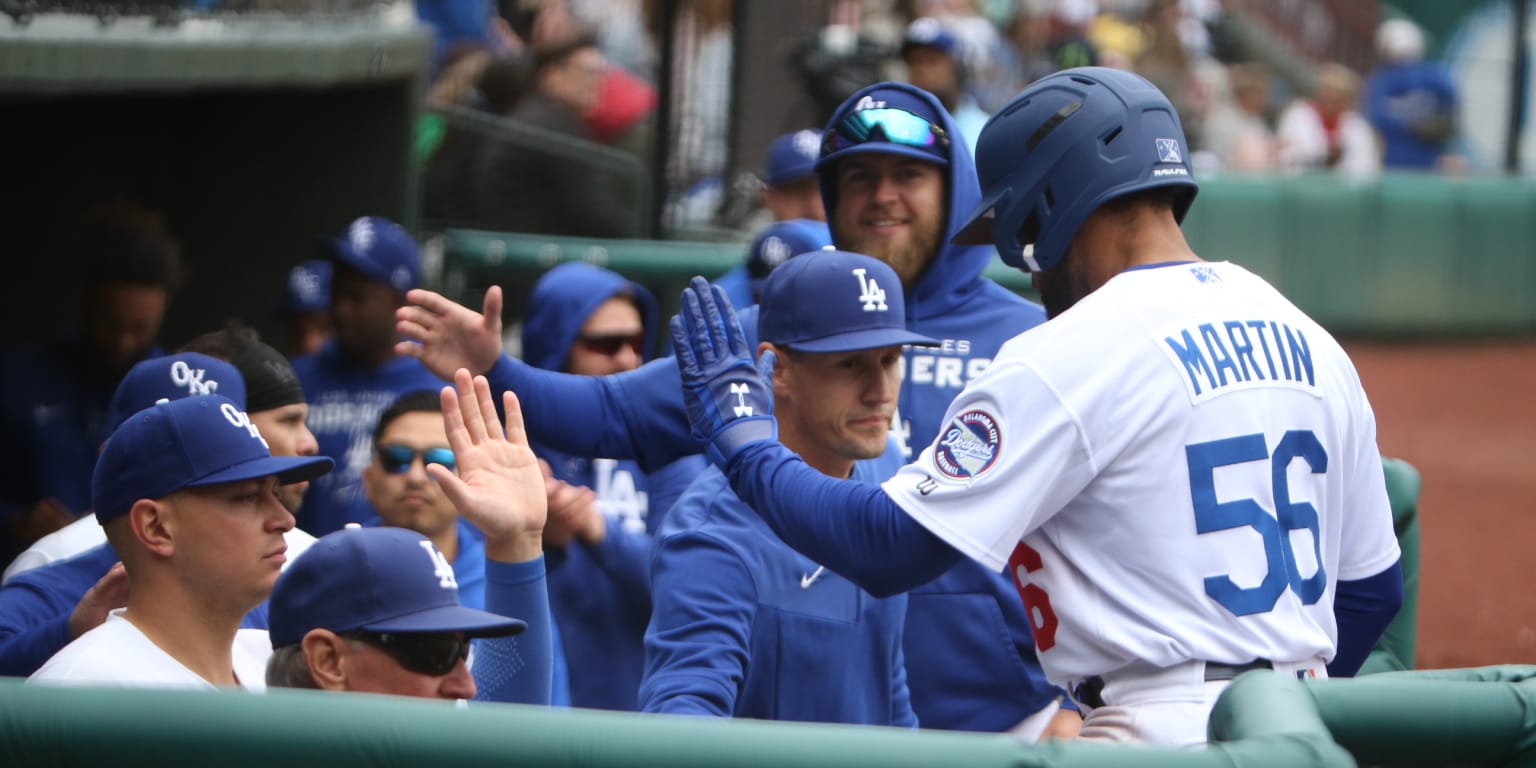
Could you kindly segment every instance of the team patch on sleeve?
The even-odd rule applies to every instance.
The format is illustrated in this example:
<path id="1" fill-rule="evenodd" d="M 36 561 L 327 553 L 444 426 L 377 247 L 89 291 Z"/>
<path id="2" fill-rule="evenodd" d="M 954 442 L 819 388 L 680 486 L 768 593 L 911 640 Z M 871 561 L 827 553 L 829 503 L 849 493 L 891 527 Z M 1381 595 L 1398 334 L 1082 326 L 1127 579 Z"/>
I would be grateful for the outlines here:
<path id="1" fill-rule="evenodd" d="M 946 427 L 934 451 L 933 461 L 938 471 L 947 478 L 959 480 L 972 480 L 983 474 L 995 464 L 1001 447 L 1001 434 L 996 418 L 984 410 L 974 409 L 958 414 Z"/>

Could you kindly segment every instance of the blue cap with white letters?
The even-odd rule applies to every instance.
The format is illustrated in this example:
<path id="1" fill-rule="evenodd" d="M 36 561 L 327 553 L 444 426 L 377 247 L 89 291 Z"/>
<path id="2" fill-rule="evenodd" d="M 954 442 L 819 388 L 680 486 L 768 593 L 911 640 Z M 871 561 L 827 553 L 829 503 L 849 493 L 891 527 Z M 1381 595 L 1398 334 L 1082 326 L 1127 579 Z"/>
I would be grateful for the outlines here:
<path id="1" fill-rule="evenodd" d="M 895 272 L 885 263 L 861 254 L 829 249 L 807 253 L 788 260 L 769 275 L 759 301 L 759 339 L 805 352 L 848 352 L 895 345 L 938 346 L 938 340 L 909 331 L 905 326 L 903 289 Z"/>

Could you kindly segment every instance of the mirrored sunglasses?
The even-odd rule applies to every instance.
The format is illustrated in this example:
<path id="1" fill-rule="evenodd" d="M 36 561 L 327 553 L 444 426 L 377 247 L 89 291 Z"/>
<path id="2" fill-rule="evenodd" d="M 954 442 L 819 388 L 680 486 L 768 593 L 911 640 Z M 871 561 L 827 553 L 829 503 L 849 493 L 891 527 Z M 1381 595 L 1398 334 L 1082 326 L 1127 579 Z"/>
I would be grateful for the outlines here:
<path id="1" fill-rule="evenodd" d="M 450 470 L 454 470 L 456 463 L 452 449 L 439 447 L 418 451 L 408 446 L 397 444 L 387 444 L 376 447 L 381 469 L 390 474 L 400 474 L 408 471 L 417 457 L 421 457 L 424 469 L 426 464 L 439 464 Z"/>
<path id="2" fill-rule="evenodd" d="M 897 108 L 874 108 L 854 111 L 841 121 L 824 139 L 823 155 L 872 141 L 880 141 L 933 150 L 936 155 L 948 154 L 949 138 L 944 128 L 919 115 Z"/>

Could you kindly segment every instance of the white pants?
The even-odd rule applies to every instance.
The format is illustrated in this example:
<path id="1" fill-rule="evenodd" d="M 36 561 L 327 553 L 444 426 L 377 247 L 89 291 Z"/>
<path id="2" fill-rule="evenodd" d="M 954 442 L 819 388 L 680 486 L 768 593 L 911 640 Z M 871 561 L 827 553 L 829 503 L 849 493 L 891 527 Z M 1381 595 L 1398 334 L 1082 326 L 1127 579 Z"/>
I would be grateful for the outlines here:
<path id="1" fill-rule="evenodd" d="M 1190 662 L 1163 669 L 1131 667 L 1103 676 L 1105 683 L 1101 695 L 1105 706 L 1091 708 L 1083 704 L 1084 722 L 1079 738 L 1093 741 L 1146 743 L 1173 746 L 1201 746 L 1207 742 L 1207 723 L 1215 701 L 1231 680 L 1205 680 L 1205 662 Z M 1326 667 L 1320 660 L 1300 663 L 1275 663 L 1273 674 L 1284 674 L 1294 677 L 1326 677 Z"/>

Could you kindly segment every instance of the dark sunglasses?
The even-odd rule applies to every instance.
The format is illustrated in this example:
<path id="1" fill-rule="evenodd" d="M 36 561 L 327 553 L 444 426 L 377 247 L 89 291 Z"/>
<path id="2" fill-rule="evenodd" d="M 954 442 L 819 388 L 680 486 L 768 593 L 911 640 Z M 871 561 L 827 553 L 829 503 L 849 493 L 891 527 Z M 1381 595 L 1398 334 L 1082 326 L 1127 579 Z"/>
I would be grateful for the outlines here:
<path id="1" fill-rule="evenodd" d="M 457 633 L 398 633 L 356 630 L 340 634 L 344 637 L 362 642 L 381 650 L 390 656 L 405 669 L 416 673 L 437 677 L 446 675 L 453 671 L 457 663 L 468 658 L 472 640 Z"/>
<path id="2" fill-rule="evenodd" d="M 424 468 L 426 464 L 439 464 L 450 470 L 455 468 L 455 456 L 450 448 L 430 448 L 418 451 L 408 446 L 396 444 L 378 445 L 377 452 L 381 467 L 388 474 L 399 474 L 407 472 L 416 458 L 421 456 Z"/>
<path id="3" fill-rule="evenodd" d="M 897 108 L 875 108 L 854 111 L 839 123 L 824 139 L 823 155 L 876 140 L 921 148 L 938 147 L 948 151 L 949 138 L 944 128 L 919 115 Z"/>
<path id="4" fill-rule="evenodd" d="M 607 356 L 617 355 L 621 348 L 627 346 L 637 355 L 642 355 L 644 336 L 643 332 L 631 335 L 583 335 L 578 338 L 578 342 L 591 353 Z"/>

